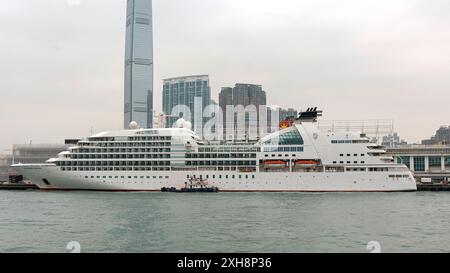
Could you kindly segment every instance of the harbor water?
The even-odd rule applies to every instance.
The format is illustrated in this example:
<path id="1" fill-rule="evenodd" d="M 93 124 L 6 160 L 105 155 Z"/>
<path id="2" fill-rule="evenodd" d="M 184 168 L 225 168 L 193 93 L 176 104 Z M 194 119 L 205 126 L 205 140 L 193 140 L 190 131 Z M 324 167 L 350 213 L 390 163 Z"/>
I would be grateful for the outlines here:
<path id="1" fill-rule="evenodd" d="M 70 252 L 67 248 L 68 242 L 78 242 L 82 252 L 199 252 L 236 252 L 240 253 L 255 252 L 350 252 L 367 253 L 368 242 L 378 242 L 382 252 L 450 252 L 450 193 L 446 192 L 315 194 L 287 193 L 210 193 L 206 194 L 148 193 L 130 193 L 3 191 L 0 195 L 0 252 Z"/>

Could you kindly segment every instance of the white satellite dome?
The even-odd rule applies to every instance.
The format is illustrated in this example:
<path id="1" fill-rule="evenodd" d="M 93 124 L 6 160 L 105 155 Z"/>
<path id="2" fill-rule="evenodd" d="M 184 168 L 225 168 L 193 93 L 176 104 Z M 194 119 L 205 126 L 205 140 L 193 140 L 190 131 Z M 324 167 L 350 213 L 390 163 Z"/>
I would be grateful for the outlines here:
<path id="1" fill-rule="evenodd" d="M 186 120 L 182 118 L 181 118 L 177 120 L 176 123 L 176 127 L 179 128 L 184 128 L 186 123 Z"/>
<path id="2" fill-rule="evenodd" d="M 139 126 L 137 122 L 136 121 L 132 121 L 131 123 L 130 121 L 129 127 L 131 130 L 135 130 L 139 129 Z"/>
<path id="3" fill-rule="evenodd" d="M 190 121 L 186 121 L 183 128 L 190 130 L 192 129 L 192 123 Z"/>

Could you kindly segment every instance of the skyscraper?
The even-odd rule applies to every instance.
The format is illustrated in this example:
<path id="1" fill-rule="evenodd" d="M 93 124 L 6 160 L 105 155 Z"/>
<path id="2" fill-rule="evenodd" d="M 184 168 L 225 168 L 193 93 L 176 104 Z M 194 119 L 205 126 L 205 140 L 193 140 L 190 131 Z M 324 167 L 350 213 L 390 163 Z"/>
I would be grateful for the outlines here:
<path id="1" fill-rule="evenodd" d="M 261 128 L 250 128 L 251 124 L 259 124 L 261 120 L 260 115 L 261 106 L 265 110 L 266 104 L 266 92 L 263 90 L 261 85 L 247 84 L 236 84 L 234 88 L 226 87 L 222 89 L 219 95 L 219 104 L 224 114 L 223 119 L 224 123 L 223 127 L 226 135 L 224 139 L 243 140 L 242 138 L 253 140 L 254 137 L 260 137 L 262 134 Z M 234 120 L 227 120 L 228 114 L 228 106 L 242 106 L 245 108 L 249 106 L 254 106 L 256 111 L 256 116 L 245 113 L 245 129 L 237 127 L 238 121 L 238 114 L 234 112 Z M 253 136 L 249 133 L 251 129 L 256 130 L 256 135 Z M 244 132 L 240 130 L 244 129 Z"/>
<path id="2" fill-rule="evenodd" d="M 209 80 L 209 75 L 200 75 L 198 76 L 190 76 L 165 79 L 163 85 L 163 112 L 169 116 L 166 123 L 166 127 L 172 127 L 173 125 L 179 117 L 177 116 L 172 116 L 175 107 L 186 106 L 190 112 L 190 117 L 182 116 L 187 120 L 191 122 L 194 130 L 201 134 L 200 130 L 207 121 L 207 118 L 203 118 L 203 112 L 205 108 L 211 104 L 211 92 Z M 197 124 L 195 120 L 195 113 L 201 117 L 201 124 Z M 202 104 L 200 105 L 195 105 L 196 98 Z"/>
<path id="3" fill-rule="evenodd" d="M 125 69 L 125 81 L 124 96 L 125 100 L 124 105 L 124 126 L 126 129 L 131 121 L 136 121 L 141 128 L 153 128 L 153 40 L 152 17 L 152 0 L 127 0 L 126 38 Z"/>

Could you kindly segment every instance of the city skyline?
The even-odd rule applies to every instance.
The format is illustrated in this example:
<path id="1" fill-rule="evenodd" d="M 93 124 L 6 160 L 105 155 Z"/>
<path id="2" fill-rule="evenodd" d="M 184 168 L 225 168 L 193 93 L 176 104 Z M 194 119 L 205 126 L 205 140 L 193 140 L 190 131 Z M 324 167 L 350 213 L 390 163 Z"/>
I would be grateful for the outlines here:
<path id="1" fill-rule="evenodd" d="M 448 26 L 449 20 L 445 15 L 450 9 L 446 2 L 401 1 L 388 5 L 373 2 L 362 4 L 352 1 L 344 1 L 339 5 L 326 1 L 285 1 L 281 4 L 271 5 L 269 1 L 259 1 L 257 7 L 252 0 L 240 5 L 235 1 L 171 1 L 154 2 L 155 42 L 155 109 L 160 112 L 162 79 L 174 76 L 206 73 L 210 75 L 212 99 L 216 99 L 221 87 L 238 82 L 252 82 L 261 84 L 272 93 L 268 93 L 269 103 L 287 108 L 305 109 L 310 106 L 317 106 L 324 110 L 324 119 L 352 119 L 393 118 L 396 123 L 396 131 L 409 142 L 417 142 L 430 137 L 439 126 L 449 124 L 446 103 L 448 98 L 450 63 Z M 0 70 L 4 78 L 1 84 L 0 126 L 8 129 L 8 134 L 1 137 L 0 149 L 9 149 L 13 143 L 38 142 L 60 142 L 66 138 L 85 136 L 93 132 L 122 128 L 123 112 L 123 62 L 126 1 L 80 1 L 79 5 L 68 5 L 66 1 L 34 1 L 20 0 L 0 6 L 3 39 L 1 55 L 5 61 Z M 99 21 L 98 15 L 106 3 L 108 14 Z M 230 15 L 236 17 L 234 22 L 225 19 Z M 351 7 L 352 13 L 344 13 L 345 9 Z M 379 16 L 386 18 L 386 23 L 380 22 Z M 192 14 L 184 14 L 184 10 L 190 10 Z M 178 37 L 186 37 L 178 44 Z"/>

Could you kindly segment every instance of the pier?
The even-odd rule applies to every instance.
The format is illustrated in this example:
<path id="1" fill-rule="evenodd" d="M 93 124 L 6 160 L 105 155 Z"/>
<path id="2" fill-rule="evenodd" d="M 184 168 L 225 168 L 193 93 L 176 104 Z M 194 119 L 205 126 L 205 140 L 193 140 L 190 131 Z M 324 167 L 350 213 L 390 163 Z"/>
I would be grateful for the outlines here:
<path id="1" fill-rule="evenodd" d="M 450 191 L 450 184 L 445 184 L 439 183 L 441 184 L 436 183 L 432 183 L 426 184 L 422 183 L 418 183 L 417 186 L 418 191 L 434 191 L 438 192 L 445 191 Z"/>

